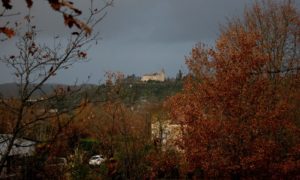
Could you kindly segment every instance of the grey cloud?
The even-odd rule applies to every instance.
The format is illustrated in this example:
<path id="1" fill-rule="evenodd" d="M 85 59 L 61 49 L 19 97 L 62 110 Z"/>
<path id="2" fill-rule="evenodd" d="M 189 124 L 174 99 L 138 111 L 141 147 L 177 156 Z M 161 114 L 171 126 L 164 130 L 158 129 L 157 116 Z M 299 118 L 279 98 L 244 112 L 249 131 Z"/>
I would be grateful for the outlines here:
<path id="1" fill-rule="evenodd" d="M 198 41 L 202 39 L 214 38 L 217 36 L 219 24 L 223 23 L 226 16 L 234 16 L 241 15 L 242 12 L 246 3 L 250 3 L 253 1 L 241 0 L 234 0 L 218 1 L 214 0 L 210 1 L 190 0 L 185 1 L 179 0 L 167 0 L 163 1 L 159 0 L 144 1 L 132 0 L 125 0 L 121 1 L 117 1 L 115 9 L 111 9 L 111 14 L 105 21 L 104 26 L 102 29 L 104 36 L 111 38 L 123 39 L 130 38 L 137 41 L 158 41 L 162 42 L 177 41 Z"/>
<path id="2" fill-rule="evenodd" d="M 174 76 L 178 70 L 184 67 L 184 58 L 190 51 L 194 44 L 200 41 L 212 45 L 219 33 L 219 24 L 226 24 L 226 19 L 235 16 L 242 16 L 245 5 L 250 6 L 255 0 L 115 0 L 115 6 L 107 10 L 108 14 L 95 30 L 100 32 L 103 39 L 98 45 L 93 45 L 88 54 L 92 61 L 76 64 L 67 71 L 59 73 L 53 82 L 71 83 L 78 79 L 81 81 L 86 80 L 90 74 L 92 77 L 91 82 L 97 82 L 102 79 L 105 71 L 121 71 L 127 74 L 135 74 L 139 75 L 150 72 L 158 71 L 163 67 L 169 76 Z M 34 22 L 41 31 L 42 40 L 49 41 L 54 34 L 63 34 L 70 30 L 63 25 L 63 19 L 60 14 L 52 11 L 47 1 L 34 1 L 35 4 L 31 10 L 31 14 L 35 16 Z M 0 67 L 0 83 L 13 80 L 5 68 L 2 64 Z M 73 0 L 77 6 L 85 12 L 89 7 L 86 0 Z M 0 44 L 2 53 L 9 52 L 13 47 L 12 43 L 4 44 Z M 22 1 L 12 1 L 19 7 L 22 12 L 27 10 L 21 6 Z M 102 4 L 105 0 L 95 0 L 98 6 Z M 300 7 L 300 1 L 296 1 L 297 7 Z"/>

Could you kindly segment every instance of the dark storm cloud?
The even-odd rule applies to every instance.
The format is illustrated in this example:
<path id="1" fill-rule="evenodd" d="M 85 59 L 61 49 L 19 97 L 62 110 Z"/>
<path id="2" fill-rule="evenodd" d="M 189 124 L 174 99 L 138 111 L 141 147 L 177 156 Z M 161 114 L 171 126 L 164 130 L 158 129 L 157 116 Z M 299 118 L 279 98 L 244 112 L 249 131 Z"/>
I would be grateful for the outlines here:
<path id="1" fill-rule="evenodd" d="M 222 0 L 224 1 L 210 0 L 153 0 L 149 1 L 133 0 L 119 0 L 111 11 L 111 13 L 105 21 L 103 31 L 104 36 L 111 38 L 122 39 L 130 39 L 136 41 L 159 41 L 165 43 L 175 41 L 198 41 L 202 39 L 216 38 L 218 31 L 218 26 L 225 21 L 226 17 L 241 15 L 245 5 L 250 3 L 253 1 L 241 0 Z"/>
<path id="2" fill-rule="evenodd" d="M 114 7 L 107 10 L 108 14 L 104 20 L 94 31 L 99 31 L 103 40 L 97 45 L 93 45 L 89 52 L 90 62 L 77 64 L 68 71 L 60 73 L 53 81 L 65 82 L 71 83 L 77 78 L 84 80 L 91 74 L 94 83 L 103 78 L 104 71 L 121 71 L 127 74 L 135 73 L 139 75 L 150 72 L 158 71 L 163 67 L 169 76 L 174 76 L 178 70 L 184 68 L 184 58 L 195 44 L 200 41 L 212 45 L 219 33 L 219 24 L 226 24 L 226 18 L 230 18 L 236 16 L 242 16 L 245 6 L 251 6 L 254 0 L 115 0 Z M 47 41 L 57 34 L 63 34 L 70 30 L 63 25 L 63 19 L 59 13 L 52 11 L 47 1 L 34 1 L 35 4 L 31 10 L 31 14 L 35 16 L 34 21 L 41 31 L 40 35 Z M 6 70 L 1 64 L 0 73 L 0 82 L 12 81 Z M 76 0 L 74 4 L 85 12 L 89 7 L 86 0 Z M 23 1 L 12 1 L 23 11 L 27 11 L 26 8 L 22 8 Z M 3 46 L 2 42 L 1 47 L 1 52 L 6 52 L 13 47 L 9 45 Z M 105 0 L 95 0 L 98 7 Z M 298 8 L 300 3 L 296 2 Z"/>

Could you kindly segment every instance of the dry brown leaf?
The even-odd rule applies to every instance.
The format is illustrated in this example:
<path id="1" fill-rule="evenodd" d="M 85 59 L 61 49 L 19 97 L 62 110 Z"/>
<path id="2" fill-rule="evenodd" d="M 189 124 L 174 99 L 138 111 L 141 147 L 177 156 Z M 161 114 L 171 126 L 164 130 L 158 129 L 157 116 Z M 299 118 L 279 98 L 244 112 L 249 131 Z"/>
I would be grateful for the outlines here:
<path id="1" fill-rule="evenodd" d="M 63 6 L 65 6 L 71 9 L 78 14 L 79 14 L 83 13 L 73 5 L 73 2 L 67 1 L 62 1 L 61 4 Z"/>
<path id="2" fill-rule="evenodd" d="M 71 28 L 72 28 L 74 24 L 77 28 L 84 30 L 86 34 L 86 36 L 89 36 L 91 34 L 92 30 L 88 25 L 85 25 L 87 24 L 75 18 L 71 15 L 63 13 L 65 14 L 63 14 L 64 20 L 65 25 L 66 25 Z"/>
<path id="3" fill-rule="evenodd" d="M 61 7 L 61 3 L 57 0 L 48 0 L 48 1 L 53 9 L 57 11 L 59 11 Z"/>
<path id="4" fill-rule="evenodd" d="M 25 0 L 28 8 L 31 8 L 33 4 L 33 1 L 31 0 Z"/>
<path id="5" fill-rule="evenodd" d="M 11 3 L 10 0 L 2 0 L 2 6 L 6 9 L 12 9 L 12 5 L 9 3 Z"/>

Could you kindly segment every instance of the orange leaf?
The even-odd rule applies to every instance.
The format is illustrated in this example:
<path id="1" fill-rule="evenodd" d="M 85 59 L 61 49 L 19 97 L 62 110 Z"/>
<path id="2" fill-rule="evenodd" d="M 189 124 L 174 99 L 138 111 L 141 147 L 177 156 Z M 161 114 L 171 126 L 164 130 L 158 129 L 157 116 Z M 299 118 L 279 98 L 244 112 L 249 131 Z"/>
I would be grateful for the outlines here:
<path id="1" fill-rule="evenodd" d="M 14 30 L 10 28 L 5 27 L 1 27 L 0 29 L 0 33 L 3 33 L 9 38 L 13 37 L 15 34 Z"/>

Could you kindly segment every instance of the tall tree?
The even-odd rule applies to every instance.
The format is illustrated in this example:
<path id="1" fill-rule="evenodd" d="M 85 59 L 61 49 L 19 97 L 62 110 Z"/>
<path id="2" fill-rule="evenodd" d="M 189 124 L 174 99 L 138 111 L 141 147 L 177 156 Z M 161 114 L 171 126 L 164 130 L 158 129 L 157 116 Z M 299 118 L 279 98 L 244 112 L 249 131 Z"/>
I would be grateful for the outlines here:
<path id="1" fill-rule="evenodd" d="M 172 118 L 183 125 L 183 135 L 181 142 L 189 165 L 192 170 L 200 169 L 206 177 L 229 177 L 233 178 L 250 177 L 281 177 L 288 176 L 293 177 L 298 176 L 300 144 L 299 123 L 299 85 L 300 81 L 299 70 L 299 41 L 300 35 L 299 14 L 294 5 L 291 1 L 281 2 L 263 1 L 246 10 L 244 20 L 236 19 L 230 22 L 223 29 L 214 49 L 210 49 L 199 43 L 192 51 L 187 60 L 187 64 L 190 71 L 189 76 L 185 81 L 184 91 L 174 96 L 168 101 Z"/>

